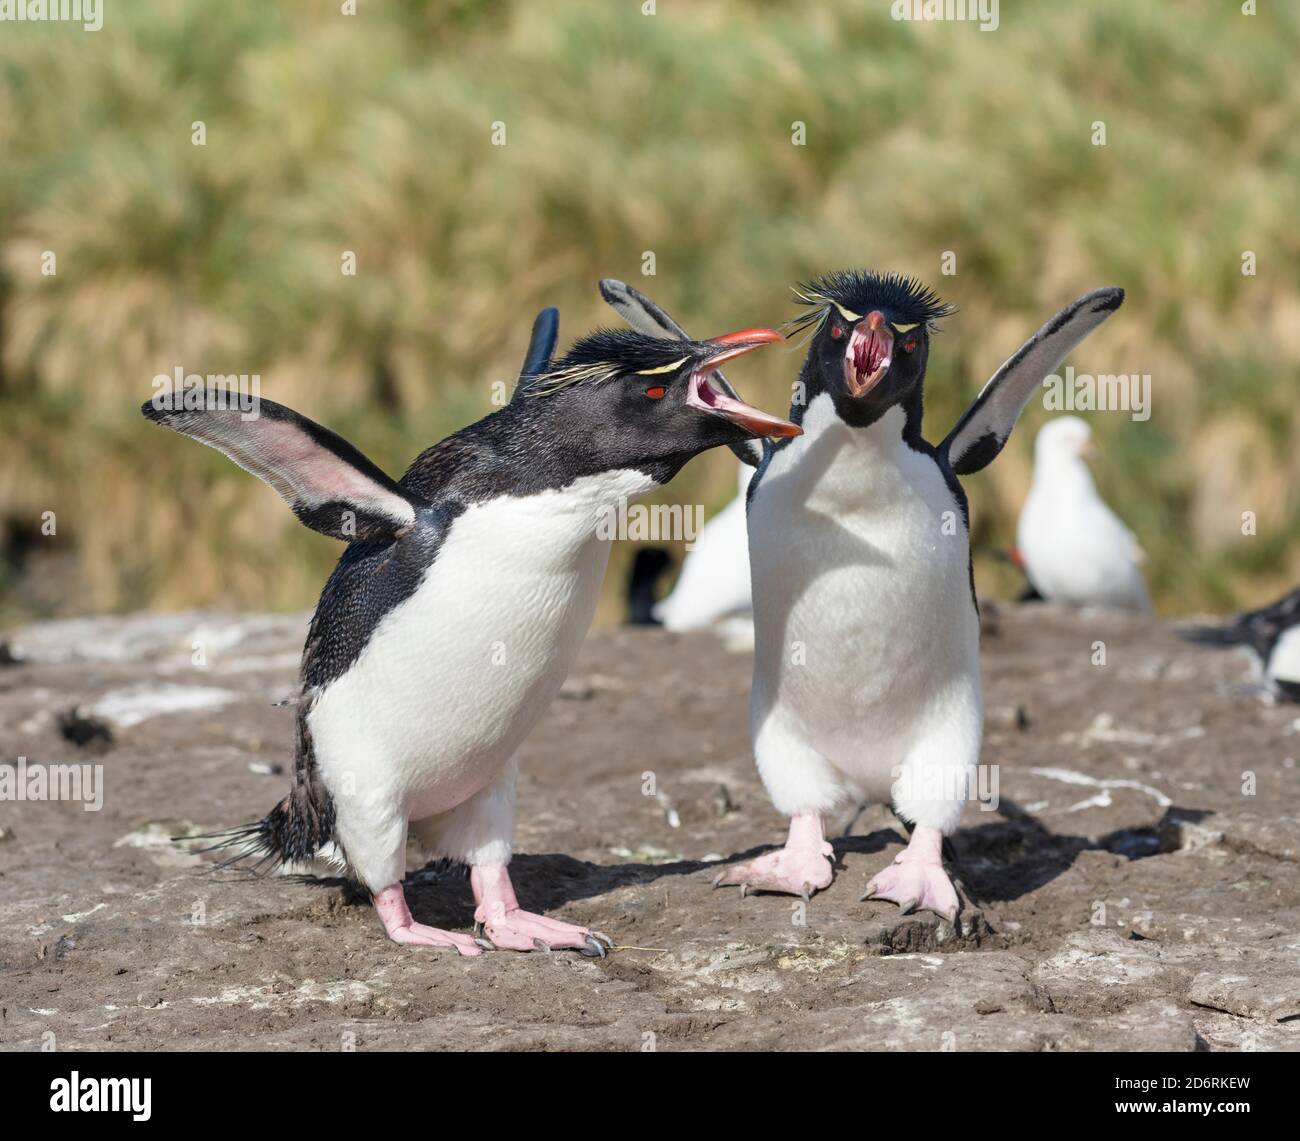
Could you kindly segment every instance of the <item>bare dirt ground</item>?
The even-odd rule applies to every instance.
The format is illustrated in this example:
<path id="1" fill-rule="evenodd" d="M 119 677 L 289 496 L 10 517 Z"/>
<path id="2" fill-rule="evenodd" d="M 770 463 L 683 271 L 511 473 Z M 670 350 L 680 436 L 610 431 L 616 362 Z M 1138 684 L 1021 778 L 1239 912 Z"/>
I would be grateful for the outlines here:
<path id="1" fill-rule="evenodd" d="M 1183 645 L 1160 621 L 986 605 L 984 651 L 988 721 L 983 762 L 998 766 L 998 809 L 970 808 L 956 842 L 963 878 L 980 902 L 957 932 L 931 915 L 901 917 L 892 905 L 858 900 L 869 878 L 901 850 L 902 832 L 888 811 L 870 807 L 836 843 L 836 882 L 810 902 L 709 888 L 719 865 L 779 842 L 783 830 L 754 771 L 747 742 L 748 657 L 727 652 L 712 634 L 678 638 L 653 629 L 592 633 L 573 678 L 525 747 L 518 799 L 516 882 L 525 905 L 602 929 L 621 946 L 606 959 L 500 952 L 473 959 L 388 943 L 372 913 L 337 884 L 211 875 L 206 858 L 167 838 L 253 820 L 283 794 L 293 711 L 271 705 L 290 693 L 304 625 L 300 617 L 147 616 L 46 624 L 17 632 L 0 674 L 0 762 L 102 764 L 103 806 L 0 801 L 0 1043 L 4 1048 L 619 1049 L 1293 1050 L 1300 1046 L 1300 707 L 1270 706 L 1240 689 L 1248 674 L 1241 660 Z M 468 929 L 472 908 L 464 876 L 427 870 L 407 877 L 413 912 L 422 922 Z M 1095 641 L 1106 643 L 1106 665 L 1092 665 Z M 194 641 L 204 644 L 206 665 L 192 664 Z"/>

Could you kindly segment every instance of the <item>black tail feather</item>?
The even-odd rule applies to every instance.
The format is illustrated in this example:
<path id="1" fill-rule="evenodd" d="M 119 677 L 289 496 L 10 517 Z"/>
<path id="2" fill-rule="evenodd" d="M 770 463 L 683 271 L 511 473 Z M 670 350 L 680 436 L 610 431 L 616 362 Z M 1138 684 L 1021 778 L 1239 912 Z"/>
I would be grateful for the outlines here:
<path id="1" fill-rule="evenodd" d="M 241 869 L 259 877 L 275 871 L 286 864 L 304 863 L 313 859 L 333 839 L 334 809 L 332 800 L 327 797 L 322 804 L 316 804 L 306 788 L 296 785 L 289 795 L 259 821 L 229 829 L 194 836 L 172 838 L 180 840 L 205 839 L 217 842 L 195 850 L 200 853 L 224 852 L 228 854 L 214 865 L 217 870 Z M 251 866 L 246 862 L 255 859 Z"/>
<path id="2" fill-rule="evenodd" d="M 327 845 L 333 841 L 336 815 L 334 802 L 319 775 L 305 709 L 300 706 L 297 727 L 297 743 L 294 784 L 289 794 L 262 819 L 245 825 L 196 836 L 173 838 L 215 840 L 214 844 L 196 850 L 204 853 L 225 852 L 230 853 L 214 865 L 217 870 L 239 869 L 260 876 L 277 870 L 284 865 L 310 862 Z"/>

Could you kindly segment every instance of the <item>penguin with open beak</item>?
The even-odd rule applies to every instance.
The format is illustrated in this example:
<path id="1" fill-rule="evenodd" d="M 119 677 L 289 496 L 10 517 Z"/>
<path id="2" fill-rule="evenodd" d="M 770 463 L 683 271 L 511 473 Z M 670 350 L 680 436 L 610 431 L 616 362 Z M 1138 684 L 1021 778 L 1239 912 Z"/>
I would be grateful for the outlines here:
<path id="1" fill-rule="evenodd" d="M 982 728 L 978 617 L 971 570 L 967 500 L 956 476 L 981 470 L 999 454 L 1026 403 L 1077 344 L 1121 305 L 1123 291 L 1105 288 L 1085 295 L 1052 318 L 1001 367 L 939 447 L 922 438 L 923 387 L 933 332 L 953 310 L 919 282 L 895 274 L 854 271 L 829 275 L 795 290 L 805 309 L 791 325 L 811 335 L 791 412 L 803 435 L 764 443 L 748 493 L 747 521 L 755 629 L 751 730 L 758 769 L 777 809 L 791 819 L 784 847 L 722 872 L 714 883 L 809 896 L 832 882 L 831 848 L 823 830 L 826 816 L 868 799 L 890 804 L 911 831 L 906 849 L 867 885 L 866 896 L 896 902 L 905 911 L 931 909 L 955 923 L 962 903 L 943 865 L 945 838 L 955 830 L 975 784 Z M 625 285 L 604 283 L 601 290 L 636 328 L 663 324 Z"/>
<path id="2" fill-rule="evenodd" d="M 486 947 L 520 950 L 570 948 L 602 956 L 610 940 L 591 930 L 521 909 L 509 877 L 517 750 L 561 686 L 591 621 L 609 554 L 598 523 L 621 503 L 670 480 L 689 459 L 710 448 L 757 437 L 798 435 L 797 426 L 752 407 L 716 376 L 716 365 L 782 338 L 770 329 L 749 329 L 713 339 L 674 344 L 629 331 L 602 331 L 583 338 L 552 363 L 558 315 L 547 309 L 538 317 L 517 391 L 507 406 L 430 447 L 395 482 L 347 441 L 286 407 L 262 399 L 251 417 L 206 391 L 203 407 L 172 407 L 164 394 L 141 408 L 146 418 L 215 448 L 275 488 L 305 525 L 350 543 L 325 586 L 312 619 L 302 660 L 293 786 L 263 820 L 223 835 L 235 862 L 255 855 L 262 866 L 330 860 L 367 889 L 388 936 L 399 943 L 440 946 L 473 956 Z M 407 908 L 403 887 L 409 831 L 429 854 L 469 866 L 478 937 L 420 924 Z"/>

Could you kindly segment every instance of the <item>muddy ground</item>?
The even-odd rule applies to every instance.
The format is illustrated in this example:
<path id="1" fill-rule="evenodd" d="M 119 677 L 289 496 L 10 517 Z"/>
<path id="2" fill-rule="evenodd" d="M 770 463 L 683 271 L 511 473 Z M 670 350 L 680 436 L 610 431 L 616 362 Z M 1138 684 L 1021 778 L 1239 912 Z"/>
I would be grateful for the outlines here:
<path id="1" fill-rule="evenodd" d="M 858 901 L 868 879 L 901 849 L 901 830 L 885 809 L 869 807 L 836 842 L 836 882 L 810 902 L 709 888 L 719 865 L 778 843 L 782 830 L 752 767 L 747 738 L 748 660 L 708 634 L 680 638 L 653 629 L 593 632 L 571 681 L 524 749 L 514 872 L 524 905 L 602 929 L 620 945 L 608 958 L 498 952 L 473 959 L 388 943 L 371 911 L 338 884 L 211 875 L 207 858 L 167 838 L 256 818 L 283 794 L 293 711 L 271 705 L 290 693 L 304 619 L 190 614 L 43 624 L 14 634 L 0 672 L 0 761 L 103 765 L 102 810 L 71 803 L 0 802 L 0 1043 L 4 1048 L 609 1049 L 1293 1050 L 1300 1046 L 1300 706 L 1270 706 L 1242 688 L 1249 671 L 1240 659 L 1183 645 L 1163 622 L 1004 605 L 985 608 L 986 764 L 998 765 L 998 808 L 970 808 L 956 840 L 964 881 L 979 901 L 957 932 L 931 915 L 900 917 L 892 904 Z M 407 877 L 417 920 L 467 929 L 473 908 L 464 876 L 427 870 Z M 1094 643 L 1105 642 L 1106 665 L 1093 665 Z"/>

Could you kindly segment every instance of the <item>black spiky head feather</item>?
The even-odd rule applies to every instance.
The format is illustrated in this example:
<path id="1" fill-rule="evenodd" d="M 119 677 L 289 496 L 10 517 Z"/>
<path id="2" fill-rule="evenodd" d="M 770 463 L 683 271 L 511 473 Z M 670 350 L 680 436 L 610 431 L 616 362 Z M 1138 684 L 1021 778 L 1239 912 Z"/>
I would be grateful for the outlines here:
<path id="1" fill-rule="evenodd" d="M 839 310 L 846 319 L 857 319 L 879 309 L 893 326 L 923 326 L 928 334 L 937 332 L 937 322 L 955 312 L 955 307 L 943 302 L 934 291 L 916 278 L 893 272 L 851 270 L 833 272 L 794 287 L 795 295 L 808 309 L 788 323 L 792 335 L 811 327 L 819 327 L 833 310 Z"/>
<path id="2" fill-rule="evenodd" d="M 528 383 L 527 395 L 544 396 L 578 384 L 598 384 L 623 376 L 653 377 L 662 375 L 667 381 L 683 367 L 707 354 L 706 347 L 695 341 L 667 340 L 628 329 L 599 329 L 574 343 L 562 357 Z"/>

